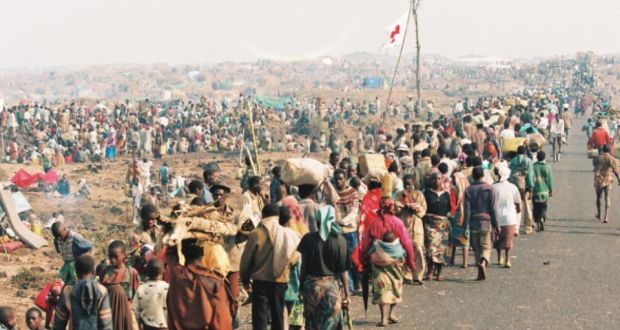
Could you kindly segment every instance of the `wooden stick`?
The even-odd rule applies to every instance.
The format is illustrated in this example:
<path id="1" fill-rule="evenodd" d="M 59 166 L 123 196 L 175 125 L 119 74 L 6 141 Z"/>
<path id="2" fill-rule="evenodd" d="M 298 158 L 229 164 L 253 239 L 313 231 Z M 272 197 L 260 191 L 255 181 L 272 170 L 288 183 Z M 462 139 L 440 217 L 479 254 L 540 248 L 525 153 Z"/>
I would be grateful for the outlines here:
<path id="1" fill-rule="evenodd" d="M 250 128 L 253 142 L 254 150 L 256 161 L 256 175 L 261 176 L 261 170 L 260 163 L 258 157 L 258 151 L 256 138 L 253 120 L 253 113 L 254 115 L 253 109 L 251 103 L 251 101 L 247 101 L 250 123 Z"/>

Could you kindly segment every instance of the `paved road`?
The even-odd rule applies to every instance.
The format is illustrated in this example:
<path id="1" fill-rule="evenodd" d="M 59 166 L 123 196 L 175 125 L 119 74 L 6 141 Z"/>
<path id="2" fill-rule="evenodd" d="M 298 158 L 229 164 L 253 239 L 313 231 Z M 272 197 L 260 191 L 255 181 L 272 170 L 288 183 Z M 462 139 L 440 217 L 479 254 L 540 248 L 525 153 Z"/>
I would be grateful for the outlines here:
<path id="1" fill-rule="evenodd" d="M 548 214 L 550 218 L 544 232 L 520 237 L 515 240 L 512 270 L 491 265 L 487 282 L 473 282 L 477 272 L 473 265 L 467 269 L 448 267 L 444 272 L 447 279 L 444 283 L 432 282 L 424 286 L 406 286 L 403 301 L 398 310 L 401 321 L 401 325 L 389 327 L 395 329 L 487 329 L 498 328 L 531 329 L 620 328 L 620 286 L 618 282 L 620 267 L 618 252 L 620 248 L 620 218 L 614 212 L 610 217 L 611 224 L 603 224 L 593 218 L 595 214 L 593 180 L 591 161 L 585 157 L 585 137 L 578 131 L 579 123 L 573 131 L 560 163 L 552 165 L 556 185 Z M 372 329 L 379 319 L 377 306 L 371 306 L 365 318 L 360 299 L 356 297 L 354 303 L 355 328 Z M 620 189 L 612 192 L 612 205 L 620 206 Z"/>

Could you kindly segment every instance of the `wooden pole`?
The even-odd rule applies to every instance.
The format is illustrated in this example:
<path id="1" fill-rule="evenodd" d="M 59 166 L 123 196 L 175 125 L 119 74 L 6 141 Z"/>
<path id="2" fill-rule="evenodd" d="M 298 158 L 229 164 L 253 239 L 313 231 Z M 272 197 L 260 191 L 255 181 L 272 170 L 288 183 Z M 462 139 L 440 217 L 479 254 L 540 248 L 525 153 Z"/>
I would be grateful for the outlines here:
<path id="1" fill-rule="evenodd" d="M 250 100 L 247 101 L 247 104 L 250 123 L 250 127 L 253 144 L 254 150 L 254 155 L 256 159 L 256 164 L 255 162 L 256 168 L 255 167 L 256 172 L 255 175 L 261 176 L 261 170 L 260 163 L 258 157 L 258 149 L 255 132 L 253 120 L 253 114 L 254 114 L 252 105 Z"/>
<path id="2" fill-rule="evenodd" d="M 412 12 L 414 20 L 415 29 L 416 45 L 416 89 L 417 95 L 416 106 L 419 112 L 420 111 L 421 105 L 421 87 L 420 68 L 421 46 L 419 36 L 418 13 L 418 8 L 421 0 L 411 0 L 416 1 L 414 5 L 412 2 Z"/>

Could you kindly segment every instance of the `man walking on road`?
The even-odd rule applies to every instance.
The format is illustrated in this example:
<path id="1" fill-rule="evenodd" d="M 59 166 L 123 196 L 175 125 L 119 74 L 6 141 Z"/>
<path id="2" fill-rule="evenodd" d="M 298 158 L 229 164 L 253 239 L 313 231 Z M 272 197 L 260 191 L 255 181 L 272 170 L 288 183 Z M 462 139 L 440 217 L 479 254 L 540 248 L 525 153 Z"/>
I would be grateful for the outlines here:
<path id="1" fill-rule="evenodd" d="M 615 158 L 609 154 L 610 148 L 608 145 L 604 145 L 601 149 L 603 153 L 594 160 L 594 185 L 596 193 L 596 203 L 597 211 L 596 218 L 601 221 L 601 206 L 600 200 L 603 194 L 605 195 L 605 206 L 603 218 L 602 217 L 603 223 L 608 223 L 608 214 L 611 202 L 610 190 L 613 182 L 612 173 L 616 176 L 620 185 L 620 176 Z"/>
<path id="2" fill-rule="evenodd" d="M 609 133 L 602 127 L 602 123 L 599 121 L 597 121 L 594 131 L 592 133 L 588 142 L 588 147 L 591 149 L 598 149 L 600 154 L 601 153 L 603 146 L 611 146 L 611 139 Z"/>
<path id="3" fill-rule="evenodd" d="M 492 249 L 491 234 L 491 230 L 495 230 L 499 236 L 500 228 L 497 222 L 495 214 L 495 197 L 493 187 L 489 184 L 483 182 L 484 170 L 480 165 L 473 169 L 472 174 L 474 181 L 467 189 L 465 193 L 464 228 L 470 230 L 471 236 L 470 243 L 474 251 L 478 269 L 478 275 L 477 280 L 486 280 L 486 268 L 489 263 Z"/>
<path id="4" fill-rule="evenodd" d="M 546 155 L 544 151 L 539 151 L 537 154 L 537 162 L 533 163 L 534 178 L 533 201 L 533 211 L 534 219 L 537 225 L 538 232 L 544 231 L 544 223 L 547 219 L 546 216 L 547 204 L 550 197 L 552 197 L 553 183 L 551 168 L 546 162 L 545 159 Z"/>
<path id="5" fill-rule="evenodd" d="M 531 192 L 534 186 L 533 173 L 533 164 L 531 159 L 526 154 L 526 150 L 524 146 L 519 146 L 517 150 L 517 156 L 512 159 L 510 163 L 511 176 L 509 181 L 518 187 L 522 198 L 523 221 L 525 234 L 530 234 L 532 231 L 532 211 Z M 517 225 L 517 234 L 519 229 Z"/>
<path id="6" fill-rule="evenodd" d="M 569 132 L 573 125 L 573 118 L 572 114 L 569 110 L 569 108 L 568 104 L 564 104 L 563 109 L 564 107 L 562 114 L 562 118 L 564 121 L 564 128 L 565 144 L 568 144 Z"/>

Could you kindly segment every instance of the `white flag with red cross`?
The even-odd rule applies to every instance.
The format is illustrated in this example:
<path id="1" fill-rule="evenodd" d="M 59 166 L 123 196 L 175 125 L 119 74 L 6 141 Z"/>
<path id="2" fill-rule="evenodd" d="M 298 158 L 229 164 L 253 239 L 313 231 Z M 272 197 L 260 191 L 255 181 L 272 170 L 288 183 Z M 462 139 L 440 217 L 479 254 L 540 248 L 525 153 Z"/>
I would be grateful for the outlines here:
<path id="1" fill-rule="evenodd" d="M 385 50 L 402 44 L 407 23 L 408 17 L 411 12 L 407 11 L 395 22 L 386 27 L 387 31 L 388 31 L 387 36 L 387 40 L 381 48 L 381 50 Z"/>

